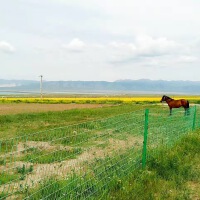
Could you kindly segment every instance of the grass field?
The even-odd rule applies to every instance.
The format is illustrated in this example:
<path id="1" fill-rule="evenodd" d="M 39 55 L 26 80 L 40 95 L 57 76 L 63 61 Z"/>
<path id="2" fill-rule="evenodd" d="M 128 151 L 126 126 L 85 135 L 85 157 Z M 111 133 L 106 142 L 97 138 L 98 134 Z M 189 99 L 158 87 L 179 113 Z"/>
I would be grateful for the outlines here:
<path id="1" fill-rule="evenodd" d="M 4 199 L 8 191 L 13 192 L 12 198 L 22 199 L 28 196 L 32 199 L 40 199 L 46 196 L 47 199 L 70 199 L 65 194 L 71 194 L 74 199 L 83 199 L 87 196 L 88 198 L 95 199 L 105 198 L 108 199 L 125 199 L 133 196 L 137 199 L 194 199 L 198 197 L 198 189 L 193 189 L 198 187 L 199 175 L 199 164 L 198 160 L 199 152 L 198 144 L 199 138 L 198 132 L 185 137 L 182 143 L 174 142 L 170 149 L 160 149 L 156 143 L 161 138 L 150 136 L 153 142 L 152 146 L 156 148 L 159 153 L 154 155 L 148 162 L 148 168 L 144 171 L 140 171 L 140 165 L 143 139 L 144 109 L 148 107 L 156 111 L 155 116 L 162 110 L 166 120 L 173 124 L 173 118 L 168 118 L 168 108 L 165 106 L 142 103 L 137 104 L 133 103 L 126 104 L 107 104 L 95 105 L 91 109 L 90 104 L 85 104 L 86 108 L 75 107 L 68 109 L 53 111 L 49 105 L 45 108 L 45 112 L 33 112 L 29 106 L 30 112 L 22 110 L 18 113 L 14 112 L 12 114 L 8 113 L 0 116 L 1 127 L 0 128 L 0 138 L 5 138 L 0 140 L 0 167 L 1 171 L 0 178 L 0 198 Z M 12 105 L 17 107 L 26 104 L 21 102 L 12 104 Z M 35 106 L 46 106 L 46 104 L 27 104 Z M 7 106 L 11 104 L 5 102 L 0 106 Z M 159 129 L 155 127 L 152 132 L 157 133 Z M 155 120 L 157 125 L 164 120 Z M 164 131 L 159 137 L 165 137 Z M 161 189 L 158 184 L 164 184 Z M 190 159 L 193 151 L 193 160 Z M 168 133 L 167 137 L 172 137 Z M 166 192 L 169 187 L 170 192 Z M 183 147 L 179 147 L 183 143 Z"/>
<path id="2" fill-rule="evenodd" d="M 200 200 L 200 144 L 200 130 L 185 136 L 170 149 L 171 150 L 161 149 L 159 150 L 159 154 L 151 158 L 148 162 L 148 166 L 145 171 L 137 170 L 124 180 L 120 181 L 118 185 L 113 187 L 113 188 L 108 195 L 108 199 L 124 199 L 122 200 L 131 199 L 139 199 L 143 200 L 150 199 L 155 200 L 153 199 L 181 200 L 185 199 L 196 200 Z"/>
<path id="3" fill-rule="evenodd" d="M 82 165 L 86 167 L 86 162 L 90 161 L 92 163 L 95 158 L 104 158 L 106 154 L 112 155 L 113 150 L 126 149 L 132 144 L 137 142 L 141 142 L 140 138 L 132 140 L 129 134 L 120 135 L 126 129 L 122 127 L 127 125 L 128 121 L 123 124 L 123 119 L 130 120 L 132 118 L 128 114 L 124 116 L 119 116 L 119 114 L 128 113 L 132 111 L 141 110 L 143 113 L 143 106 L 139 105 L 132 105 L 128 105 L 106 106 L 103 105 L 92 108 L 87 108 L 58 111 L 53 111 L 33 113 L 7 114 L 0 116 L 1 125 L 1 138 L 5 139 L 0 141 L 0 168 L 3 172 L 0 176 L 0 186 L 0 191 L 7 191 L 12 188 L 15 193 L 17 192 L 14 188 L 18 185 L 22 193 L 24 192 L 24 187 L 29 186 L 33 184 L 37 185 L 39 180 L 52 175 L 56 172 L 56 176 L 63 176 L 67 171 L 70 175 L 74 169 L 78 169 Z M 97 121 L 102 118 L 106 118 L 106 120 Z M 129 138 L 130 142 L 126 142 L 127 138 Z M 131 127 L 126 127 L 127 131 Z M 77 163 L 75 167 L 73 163 Z M 2 105 L 7 106 L 7 104 Z M 83 123 L 79 125 L 82 121 Z"/>
<path id="4" fill-rule="evenodd" d="M 126 105 L 108 106 L 100 105 L 102 106 L 95 106 L 94 109 L 90 109 L 91 106 L 85 105 L 86 108 L 78 109 L 80 107 L 78 106 L 73 109 L 68 110 L 63 106 L 64 109 L 60 111 L 51 111 L 51 107 L 43 104 L 38 107 L 47 106 L 46 112 L 32 112 L 33 108 L 29 107 L 29 112 L 22 109 L 22 113 L 16 114 L 15 109 L 18 109 L 18 104 L 16 104 L 12 107 L 13 111 L 13 114 L 10 114 L 11 110 L 7 111 L 7 115 L 4 111 L 4 115 L 0 115 L 0 121 L 1 125 L 0 130 L 0 138 L 9 138 L 35 132 L 52 128 L 66 126 L 66 125 L 80 123 L 86 121 L 98 119 L 113 116 L 118 114 L 130 112 L 136 110 L 144 109 L 147 105 L 134 105 L 130 104 Z M 9 104 L 3 104 L 2 107 L 7 107 Z M 25 104 L 19 104 L 21 109 Z M 33 105 L 37 110 L 38 108 L 34 104 Z"/>
<path id="5" fill-rule="evenodd" d="M 198 200 L 200 196 L 200 171 L 199 166 L 200 162 L 199 158 L 200 154 L 199 141 L 200 143 L 199 131 L 184 137 L 169 150 L 160 149 L 160 154 L 165 156 L 161 157 L 155 156 L 151 158 L 148 163 L 149 167 L 145 170 L 136 169 L 132 168 L 132 173 L 125 175 L 122 168 L 118 168 L 114 163 L 118 163 L 119 167 L 122 164 L 121 161 L 126 162 L 131 166 L 127 159 L 126 154 L 123 154 L 124 160 L 119 156 L 112 160 L 106 160 L 106 166 L 110 163 L 110 165 L 115 167 L 104 169 L 100 168 L 94 171 L 92 176 L 97 176 L 97 179 L 92 179 L 90 175 L 85 177 L 87 184 L 84 184 L 80 177 L 74 177 L 71 179 L 75 180 L 72 186 L 72 180 L 64 180 L 56 181 L 52 178 L 47 180 L 37 188 L 38 193 L 32 196 L 32 199 L 39 199 L 47 195 L 49 199 L 59 199 L 71 189 L 68 188 L 77 188 L 76 185 L 80 185 L 80 187 L 74 191 L 71 198 L 75 197 L 82 200 L 84 196 L 91 196 L 89 194 L 93 194 L 97 187 L 102 187 L 101 182 L 102 181 L 101 177 L 105 172 L 110 184 L 103 188 L 99 195 L 95 196 L 95 199 L 124 199 L 122 200 L 130 199 L 143 200 L 165 199 L 170 200 L 175 199 L 180 200 L 185 199 Z M 91 189 L 87 191 L 86 195 L 81 192 L 87 187 Z M 102 164 L 105 161 L 98 161 Z M 109 181 L 109 176 L 113 180 Z M 35 192 L 33 189 L 30 194 Z M 101 171 L 101 176 L 98 175 Z M 120 174 L 118 170 L 122 171 Z"/>

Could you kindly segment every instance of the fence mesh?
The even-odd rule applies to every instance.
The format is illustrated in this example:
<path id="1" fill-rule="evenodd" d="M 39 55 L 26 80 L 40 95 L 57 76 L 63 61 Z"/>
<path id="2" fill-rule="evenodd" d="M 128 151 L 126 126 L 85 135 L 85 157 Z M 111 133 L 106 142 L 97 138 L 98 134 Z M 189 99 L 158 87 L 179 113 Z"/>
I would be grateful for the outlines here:
<path id="1" fill-rule="evenodd" d="M 149 118 L 148 137 L 148 141 L 147 148 L 148 150 L 147 157 L 151 156 L 157 153 L 159 148 L 160 149 L 169 148 L 171 147 L 184 135 L 198 127 L 199 127 L 199 125 L 196 121 L 196 107 L 191 107 L 188 113 L 179 109 L 174 109 L 173 111 L 173 115 L 168 115 L 169 111 L 167 110 L 159 110 L 159 112 L 153 111 L 153 110 L 149 112 Z"/>
<path id="2" fill-rule="evenodd" d="M 0 199 L 95 199 L 103 197 L 113 186 L 116 186 L 135 169 L 141 167 L 142 162 L 143 138 L 145 127 L 145 122 L 144 109 L 104 119 L 43 131 L 14 138 L 0 141 Z M 198 112 L 195 119 L 195 107 L 191 107 L 188 116 L 178 109 L 173 111 L 173 115 L 170 116 L 168 108 L 153 109 L 149 110 L 147 153 L 147 158 L 153 154 L 157 153 L 157 149 L 161 147 L 170 147 L 183 135 L 192 130 L 196 127 L 200 127 Z"/>

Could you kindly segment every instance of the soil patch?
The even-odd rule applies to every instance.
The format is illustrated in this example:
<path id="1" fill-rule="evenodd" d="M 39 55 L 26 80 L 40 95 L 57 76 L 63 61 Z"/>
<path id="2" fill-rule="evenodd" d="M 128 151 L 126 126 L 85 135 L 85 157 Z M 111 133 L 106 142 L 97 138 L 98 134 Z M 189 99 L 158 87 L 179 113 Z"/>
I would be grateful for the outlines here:
<path id="1" fill-rule="evenodd" d="M 61 111 L 75 109 L 94 108 L 98 108 L 111 106 L 113 105 L 103 104 L 40 104 L 30 103 L 32 104 L 24 103 L 15 104 L 17 103 L 12 103 L 10 104 L 0 104 L 0 115 L 14 114 L 25 113 L 35 113 L 40 112 L 57 111 Z"/>

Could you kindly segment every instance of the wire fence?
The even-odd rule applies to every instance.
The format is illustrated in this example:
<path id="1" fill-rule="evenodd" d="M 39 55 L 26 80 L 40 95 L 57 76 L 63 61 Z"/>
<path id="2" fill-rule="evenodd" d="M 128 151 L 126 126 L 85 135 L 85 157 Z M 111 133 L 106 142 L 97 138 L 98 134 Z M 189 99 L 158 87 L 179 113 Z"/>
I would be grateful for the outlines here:
<path id="1" fill-rule="evenodd" d="M 200 127 L 199 114 L 197 111 L 197 109 L 195 105 L 194 107 L 190 108 L 189 112 L 187 113 L 178 109 L 173 110 L 173 115 L 171 116 L 166 115 L 166 111 L 162 112 L 161 111 L 157 112 L 149 112 L 149 114 L 148 119 L 146 116 L 146 120 L 148 120 L 148 125 L 149 123 L 148 130 L 146 131 L 148 136 L 147 148 L 146 146 L 147 150 L 146 156 L 147 160 L 154 155 L 158 153 L 158 149 L 170 148 L 171 147 L 180 139 L 186 134 L 191 131 L 195 130 L 195 129 Z M 145 135 L 144 133 L 144 137 L 145 139 Z M 144 152 L 143 155 L 144 157 Z"/>
<path id="2" fill-rule="evenodd" d="M 151 155 L 158 153 L 157 148 L 170 148 L 175 143 L 184 135 L 196 128 L 200 127 L 199 114 L 196 107 L 191 107 L 187 115 L 178 109 L 173 111 L 171 117 L 167 108 L 153 109 L 148 111 L 140 110 L 104 119 L 63 127 L 48 130 L 0 141 L 0 199 L 96 199 L 100 199 L 105 196 L 112 187 L 116 187 L 134 170 L 146 166 L 146 163 Z"/>

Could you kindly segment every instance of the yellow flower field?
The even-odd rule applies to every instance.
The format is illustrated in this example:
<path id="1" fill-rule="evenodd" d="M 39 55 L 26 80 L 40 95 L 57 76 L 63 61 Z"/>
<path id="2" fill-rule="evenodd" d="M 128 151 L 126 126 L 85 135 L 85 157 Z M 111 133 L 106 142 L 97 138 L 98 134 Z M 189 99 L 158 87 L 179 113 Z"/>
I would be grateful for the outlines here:
<path id="1" fill-rule="evenodd" d="M 157 103 L 160 102 L 161 98 L 160 96 L 152 97 L 154 96 L 142 96 L 126 97 L 122 97 L 118 96 L 120 97 L 56 97 L 58 98 L 50 97 L 46 98 L 46 97 L 41 99 L 40 97 L 33 98 L 25 97 L 27 98 L 21 97 L 16 98 L 12 97 L 3 97 L 0 99 L 0 103 L 21 103 L 19 102 L 28 103 L 122 103 L 141 102 L 153 102 Z M 200 96 L 173 96 L 174 99 L 181 99 L 183 98 L 188 100 L 192 102 L 195 102 L 200 101 Z"/>

